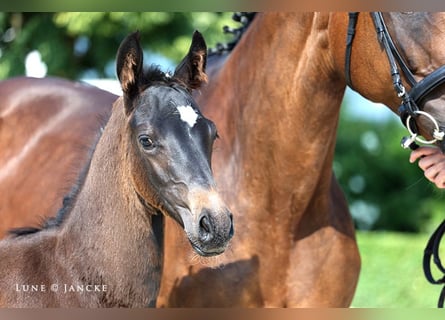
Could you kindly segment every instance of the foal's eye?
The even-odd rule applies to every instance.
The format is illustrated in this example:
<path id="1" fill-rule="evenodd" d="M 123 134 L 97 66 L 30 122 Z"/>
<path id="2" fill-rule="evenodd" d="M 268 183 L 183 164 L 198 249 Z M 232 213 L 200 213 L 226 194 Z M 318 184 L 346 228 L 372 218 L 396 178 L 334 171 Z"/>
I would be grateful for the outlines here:
<path id="1" fill-rule="evenodd" d="M 156 145 L 155 144 L 153 140 L 153 139 L 146 135 L 141 135 L 139 138 L 139 142 L 144 149 L 146 150 L 150 150 L 154 149 Z"/>

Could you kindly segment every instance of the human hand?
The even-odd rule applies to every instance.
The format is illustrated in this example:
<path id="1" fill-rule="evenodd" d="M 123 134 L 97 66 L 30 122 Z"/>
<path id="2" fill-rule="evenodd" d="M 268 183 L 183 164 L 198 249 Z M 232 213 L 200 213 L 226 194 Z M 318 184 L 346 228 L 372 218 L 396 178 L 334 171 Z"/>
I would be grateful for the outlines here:
<path id="1" fill-rule="evenodd" d="M 427 147 L 423 146 L 411 152 L 409 160 L 412 164 L 418 159 L 418 165 L 424 172 L 425 177 L 430 181 L 434 183 L 438 188 L 445 188 L 445 155 L 441 152 L 439 148 L 435 147 Z"/>

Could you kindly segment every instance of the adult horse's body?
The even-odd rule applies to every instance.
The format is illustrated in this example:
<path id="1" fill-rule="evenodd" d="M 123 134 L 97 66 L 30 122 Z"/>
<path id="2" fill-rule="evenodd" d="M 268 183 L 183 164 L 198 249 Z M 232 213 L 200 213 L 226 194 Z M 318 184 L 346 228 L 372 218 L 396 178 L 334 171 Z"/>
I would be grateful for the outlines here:
<path id="1" fill-rule="evenodd" d="M 114 104 L 111 116 L 94 150 L 91 160 L 82 177 L 57 217 L 41 230 L 16 230 L 17 236 L 0 241 L 0 306 L 45 307 L 155 306 L 160 284 L 162 268 L 164 216 L 169 216 L 182 226 L 192 247 L 202 256 L 213 256 L 224 251 L 233 233 L 231 213 L 217 194 L 210 167 L 211 152 L 216 133 L 215 125 L 201 115 L 190 93 L 205 81 L 206 49 L 204 38 L 195 32 L 190 50 L 171 78 L 156 68 L 143 72 L 142 61 L 143 54 L 139 42 L 139 34 L 135 33 L 127 37 L 120 46 L 117 58 L 117 72 L 124 95 Z"/>
<path id="2" fill-rule="evenodd" d="M 168 247 L 165 259 L 165 269 L 159 301 L 160 306 L 287 306 L 291 307 L 348 306 L 352 300 L 359 274 L 360 262 L 351 219 L 343 196 L 333 177 L 332 167 L 339 110 L 346 84 L 345 69 L 346 33 L 348 26 L 348 13 L 266 13 L 257 15 L 238 44 L 212 78 L 212 82 L 199 98 L 206 114 L 217 122 L 222 139 L 215 151 L 214 166 L 217 180 L 226 200 L 234 206 L 238 233 L 230 251 L 218 259 L 217 268 L 212 269 L 202 265 L 192 264 L 182 248 Z M 445 63 L 445 14 L 385 14 L 389 30 L 418 81 Z M 400 102 L 393 87 L 388 59 L 379 42 L 371 14 L 361 14 L 358 19 L 350 60 L 350 74 L 353 88 L 369 99 L 384 103 L 396 112 Z M 445 123 L 444 89 L 440 88 L 427 98 L 433 98 L 421 107 L 439 121 L 442 129 Z M 427 118 L 419 117 L 418 128 L 426 136 L 431 137 L 432 125 Z M 168 237 L 166 241 L 177 243 L 181 235 L 170 231 L 175 227 L 167 223 Z M 210 292 L 218 292 L 218 296 L 206 294 Z"/>
<path id="3" fill-rule="evenodd" d="M 87 160 L 91 146 L 95 144 L 100 132 L 99 127 L 108 120 L 113 102 L 117 99 L 117 96 L 90 86 L 75 83 L 65 80 L 53 78 L 39 79 L 22 77 L 0 82 L 0 164 L 0 238 L 4 236 L 9 229 L 26 225 L 33 226 L 39 225 L 43 215 L 54 216 L 62 203 L 61 199 L 70 189 Z"/>
<path id="4" fill-rule="evenodd" d="M 219 189 L 234 211 L 237 232 L 230 249 L 216 260 L 217 269 L 200 265 L 191 257 L 179 228 L 168 223 L 166 243 L 175 243 L 176 248 L 166 247 L 165 268 L 159 306 L 348 306 L 352 299 L 358 278 L 360 263 L 353 227 L 345 200 L 332 174 L 332 162 L 339 109 L 345 86 L 345 55 L 348 14 L 344 13 L 259 13 L 232 53 L 209 62 L 209 66 L 218 65 L 217 70 L 210 71 L 210 84 L 198 97 L 206 115 L 215 120 L 221 137 L 215 145 L 213 165 Z M 386 15 L 390 31 L 417 78 L 421 78 L 444 63 L 444 17 L 439 14 Z M 369 14 L 360 14 L 351 56 L 351 77 L 354 88 L 367 98 L 385 103 L 396 112 L 399 100 L 393 89 L 386 55 L 378 42 L 373 22 Z M 443 91 L 437 91 L 434 99 L 423 107 L 443 123 L 444 118 L 437 106 Z M 432 125 L 427 121 L 419 123 L 419 129 L 428 136 Z"/>

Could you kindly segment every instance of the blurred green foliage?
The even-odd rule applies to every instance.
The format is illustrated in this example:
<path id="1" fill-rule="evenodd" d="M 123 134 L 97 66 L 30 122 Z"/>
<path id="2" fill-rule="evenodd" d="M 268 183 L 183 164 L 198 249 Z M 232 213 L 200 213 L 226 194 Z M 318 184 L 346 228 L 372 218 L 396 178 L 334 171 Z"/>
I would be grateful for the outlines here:
<path id="1" fill-rule="evenodd" d="M 79 79 L 87 74 L 97 77 L 114 78 L 114 58 L 118 47 L 123 38 L 132 31 L 140 30 L 143 48 L 162 55 L 177 63 L 188 49 L 194 29 L 199 30 L 204 36 L 209 47 L 213 46 L 218 42 L 224 42 L 230 39 L 230 35 L 223 35 L 222 26 L 233 24 L 230 13 L 198 12 L 177 13 L 169 12 L 79 12 L 39 13 L 25 12 L 27 13 L 0 13 L 0 79 L 4 79 L 14 76 L 26 74 L 24 62 L 27 55 L 34 50 L 38 50 L 43 61 L 47 66 L 49 75 L 73 79 Z"/>
<path id="2" fill-rule="evenodd" d="M 417 165 L 409 163 L 409 151 L 400 147 L 400 141 L 407 131 L 396 116 L 380 123 L 353 117 L 343 107 L 339 126 L 334 165 L 334 171 L 346 195 L 357 228 L 365 230 L 393 230 L 411 232 L 430 232 L 443 220 L 445 203 L 445 193 L 437 188 L 424 177 L 423 173 Z"/>

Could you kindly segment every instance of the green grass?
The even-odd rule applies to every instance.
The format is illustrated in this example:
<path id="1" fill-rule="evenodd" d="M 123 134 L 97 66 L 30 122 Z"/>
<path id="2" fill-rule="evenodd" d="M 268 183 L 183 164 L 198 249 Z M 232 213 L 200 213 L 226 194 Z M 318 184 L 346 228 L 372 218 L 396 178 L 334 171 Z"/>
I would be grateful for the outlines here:
<path id="1" fill-rule="evenodd" d="M 410 234 L 387 232 L 358 232 L 357 236 L 362 262 L 362 268 L 356 293 L 351 307 L 368 308 L 435 308 L 442 287 L 438 285 L 431 285 L 425 278 L 422 267 L 423 251 L 429 236 L 424 234 Z"/>

